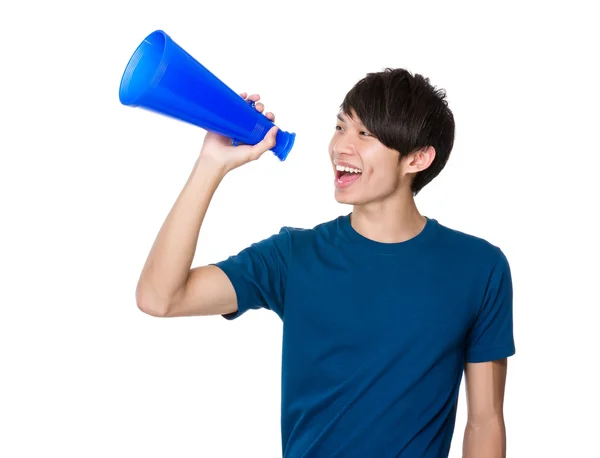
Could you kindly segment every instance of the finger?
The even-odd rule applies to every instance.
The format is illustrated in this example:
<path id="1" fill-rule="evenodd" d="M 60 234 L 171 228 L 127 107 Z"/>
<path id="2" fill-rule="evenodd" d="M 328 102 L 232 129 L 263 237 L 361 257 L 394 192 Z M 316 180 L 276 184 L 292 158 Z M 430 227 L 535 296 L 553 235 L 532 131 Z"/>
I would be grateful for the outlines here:
<path id="1" fill-rule="evenodd" d="M 260 95 L 256 94 L 253 94 L 246 98 L 249 100 L 253 100 L 252 101 L 256 102 L 260 100 Z"/>
<path id="2" fill-rule="evenodd" d="M 251 152 L 251 160 L 255 160 L 259 158 L 264 152 L 269 150 L 273 148 L 276 144 L 276 135 L 278 130 L 278 126 L 272 127 L 261 141 L 252 147 Z"/>
<path id="3" fill-rule="evenodd" d="M 257 104 L 256 102 L 255 108 L 257 111 L 262 113 L 263 112 L 265 107 L 263 103 L 262 102 L 258 102 Z"/>
<path id="4" fill-rule="evenodd" d="M 244 100 L 247 96 L 247 93 L 245 92 L 243 92 L 239 94 L 241 98 L 242 97 Z"/>
<path id="5" fill-rule="evenodd" d="M 269 120 L 274 121 L 275 119 L 275 115 L 271 112 L 267 112 L 265 115 Z"/>

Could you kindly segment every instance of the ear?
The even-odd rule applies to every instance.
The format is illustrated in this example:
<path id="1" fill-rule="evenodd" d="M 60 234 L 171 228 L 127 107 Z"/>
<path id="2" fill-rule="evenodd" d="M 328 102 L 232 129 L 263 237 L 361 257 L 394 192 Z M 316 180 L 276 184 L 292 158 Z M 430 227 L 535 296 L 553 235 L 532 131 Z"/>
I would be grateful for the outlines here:
<path id="1" fill-rule="evenodd" d="M 435 149 L 431 146 L 427 146 L 419 149 L 411 153 L 404 158 L 404 172 L 407 174 L 415 174 L 422 171 L 426 169 L 430 166 L 433 161 L 435 157 Z"/>

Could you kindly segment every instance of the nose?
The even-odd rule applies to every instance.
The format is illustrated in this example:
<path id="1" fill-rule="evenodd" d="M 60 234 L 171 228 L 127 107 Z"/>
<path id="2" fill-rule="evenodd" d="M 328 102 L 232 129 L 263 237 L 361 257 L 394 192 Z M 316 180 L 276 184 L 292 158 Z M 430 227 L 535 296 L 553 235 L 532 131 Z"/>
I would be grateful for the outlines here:
<path id="1" fill-rule="evenodd" d="M 345 137 L 341 137 L 343 138 L 338 138 L 333 147 L 333 153 L 334 157 L 338 157 L 352 155 L 356 155 L 356 149 L 354 144 Z"/>

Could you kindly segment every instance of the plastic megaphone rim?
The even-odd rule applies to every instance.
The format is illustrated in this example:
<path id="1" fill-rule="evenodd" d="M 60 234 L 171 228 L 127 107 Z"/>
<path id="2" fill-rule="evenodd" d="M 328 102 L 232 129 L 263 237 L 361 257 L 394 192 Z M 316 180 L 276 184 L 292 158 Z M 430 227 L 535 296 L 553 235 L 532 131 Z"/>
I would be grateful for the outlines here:
<path id="1" fill-rule="evenodd" d="M 119 88 L 119 99 L 122 104 L 135 107 L 137 106 L 140 98 L 145 92 L 157 86 L 165 73 L 169 56 L 168 56 L 170 47 L 167 45 L 173 40 L 162 30 L 157 30 L 147 35 L 145 39 L 141 42 L 131 56 L 123 73 Z M 132 89 L 130 85 L 134 72 L 138 64 L 148 47 L 157 45 L 156 39 L 161 40 L 162 49 L 160 59 L 157 64 L 153 75 L 145 85 Z"/>

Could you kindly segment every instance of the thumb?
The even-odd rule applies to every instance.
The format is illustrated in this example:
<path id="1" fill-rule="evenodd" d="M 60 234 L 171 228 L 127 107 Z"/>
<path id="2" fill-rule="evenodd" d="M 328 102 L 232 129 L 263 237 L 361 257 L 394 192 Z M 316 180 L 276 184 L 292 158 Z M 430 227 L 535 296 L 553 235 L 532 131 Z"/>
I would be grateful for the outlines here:
<path id="1" fill-rule="evenodd" d="M 251 148 L 251 160 L 255 160 L 259 158 L 263 153 L 272 148 L 276 145 L 276 135 L 278 131 L 278 126 L 273 126 L 267 133 L 263 139 L 258 143 Z"/>

